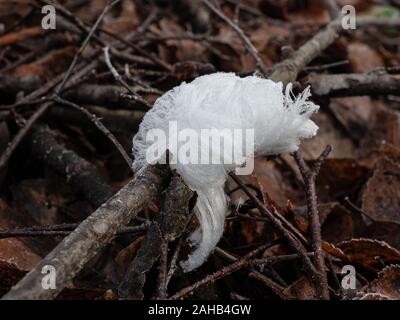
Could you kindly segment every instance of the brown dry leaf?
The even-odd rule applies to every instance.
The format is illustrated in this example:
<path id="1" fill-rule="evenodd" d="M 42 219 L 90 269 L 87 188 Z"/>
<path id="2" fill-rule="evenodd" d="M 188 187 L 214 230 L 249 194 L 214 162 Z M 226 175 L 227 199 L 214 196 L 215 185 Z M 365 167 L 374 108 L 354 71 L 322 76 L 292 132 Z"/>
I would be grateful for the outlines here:
<path id="1" fill-rule="evenodd" d="M 378 278 L 373 281 L 361 290 L 364 294 L 361 299 L 364 300 L 375 298 L 379 295 L 386 298 L 386 297 L 392 300 L 400 300 L 400 265 L 391 265 L 382 270 L 378 275 Z M 373 296 L 366 296 L 369 294 L 373 294 Z"/>
<path id="2" fill-rule="evenodd" d="M 261 20 L 259 24 L 257 29 L 251 30 L 248 33 L 249 38 L 257 50 L 264 63 L 267 67 L 271 67 L 273 62 L 275 63 L 282 60 L 281 51 L 281 46 L 287 43 L 290 39 L 292 35 L 290 29 L 278 24 L 271 24 L 264 20 Z M 247 55 L 252 61 L 254 66 L 254 59 Z"/>
<path id="3" fill-rule="evenodd" d="M 298 5 L 294 7 L 295 11 L 293 12 L 289 11 L 288 16 L 288 20 L 292 22 L 307 22 L 312 21 L 316 23 L 327 23 L 330 19 L 329 14 L 324 5 L 322 1 L 318 0 L 309 0 L 307 1 L 297 1 Z"/>
<path id="4" fill-rule="evenodd" d="M 343 261 L 344 262 L 349 260 L 345 253 L 343 251 L 332 244 L 324 241 L 322 241 L 322 247 L 324 251 L 337 258 Z"/>
<path id="5" fill-rule="evenodd" d="M 353 236 L 353 221 L 351 213 L 344 207 L 338 204 L 333 207 L 329 214 L 322 224 L 322 239 L 333 244 L 343 241 L 351 239 Z"/>
<path id="6" fill-rule="evenodd" d="M 368 181 L 362 195 L 362 210 L 364 211 L 375 220 L 395 222 L 400 223 L 400 165 L 393 162 L 386 158 L 381 158 L 376 165 L 373 175 Z"/>
<path id="7" fill-rule="evenodd" d="M 233 29 L 224 24 L 220 26 L 218 36 L 231 44 L 230 46 L 226 45 L 218 44 L 214 46 L 222 55 L 219 56 L 219 62 L 221 70 L 231 71 L 236 72 L 250 71 L 254 70 L 254 66 L 251 61 L 250 57 L 246 57 L 247 53 L 241 41 Z M 247 70 L 243 69 L 245 64 L 249 69 Z M 249 63 L 252 64 L 249 67 Z"/>
<path id="8" fill-rule="evenodd" d="M 95 20 L 99 15 L 107 4 L 108 0 L 99 0 L 95 1 L 89 1 L 87 6 L 82 6 L 81 8 L 76 14 L 80 19 L 86 22 L 90 22 Z"/>
<path id="9" fill-rule="evenodd" d="M 26 271 L 24 271 L 18 268 L 15 264 L 0 260 L 0 296 L 1 296 L 8 292 L 13 285 L 14 285 L 25 275 Z"/>
<path id="10" fill-rule="evenodd" d="M 319 202 L 329 201 L 353 194 L 361 187 L 366 178 L 366 176 L 369 170 L 357 162 L 357 160 L 351 159 L 336 159 L 330 158 L 325 160 L 316 181 L 316 185 Z"/>
<path id="11" fill-rule="evenodd" d="M 307 206 L 298 206 L 291 209 L 294 213 L 294 219 L 296 223 L 302 232 L 306 232 L 308 228 L 309 223 L 309 219 Z M 333 209 L 334 207 L 338 205 L 338 203 L 336 202 L 328 202 L 330 203 L 326 203 L 318 204 L 318 209 L 321 225 L 323 224 L 325 220 Z"/>
<path id="12" fill-rule="evenodd" d="M 4 46 L 11 45 L 18 42 L 21 42 L 27 39 L 31 38 L 36 37 L 44 33 L 44 29 L 40 27 L 36 26 L 34 26 L 17 31 L 6 34 L 2 36 L 0 36 L 0 46 Z"/>
<path id="13" fill-rule="evenodd" d="M 337 202 L 329 202 L 329 203 L 318 204 L 318 210 L 322 227 L 322 236 L 324 241 L 335 243 L 351 239 L 353 235 L 353 221 L 351 213 Z M 294 207 L 294 219 L 296 224 L 303 233 L 307 232 L 309 225 L 309 220 L 307 207 Z"/>
<path id="14" fill-rule="evenodd" d="M 368 293 L 360 297 L 356 297 L 352 300 L 391 300 L 390 298 L 384 295 L 377 293 Z"/>
<path id="15" fill-rule="evenodd" d="M 43 57 L 31 63 L 20 65 L 22 66 L 17 67 L 13 73 L 14 75 L 19 77 L 26 76 L 38 76 L 49 79 L 54 76 L 63 72 L 68 66 L 71 60 L 76 52 L 76 48 L 72 46 L 68 46 L 62 49 L 54 50 L 49 52 Z"/>
<path id="16" fill-rule="evenodd" d="M 176 80 L 180 82 L 188 80 L 190 80 L 199 76 L 212 73 L 217 71 L 216 70 L 215 68 L 212 64 L 208 63 L 201 63 L 194 61 L 187 61 L 185 62 L 181 62 L 174 65 L 173 75 L 176 79 Z"/>
<path id="17" fill-rule="evenodd" d="M 355 42 L 349 44 L 348 49 L 348 59 L 352 67 L 354 73 L 366 73 L 384 65 L 383 59 L 381 57 L 378 53 L 366 44 Z M 362 59 L 359 58 L 362 57 Z"/>
<path id="18" fill-rule="evenodd" d="M 301 145 L 300 150 L 304 158 L 313 160 L 317 158 L 328 144 L 332 145 L 333 149 L 329 156 L 332 158 L 356 158 L 357 150 L 351 138 L 348 134 L 338 129 L 337 122 L 325 112 L 319 112 L 312 117 L 314 121 L 319 127 L 318 134 L 312 139 L 303 140 Z"/>
<path id="19" fill-rule="evenodd" d="M 387 158 L 396 163 L 400 163 L 400 148 L 397 147 L 390 143 L 383 143 L 378 146 L 367 149 L 362 149 L 362 152 L 360 152 L 360 158 L 361 156 L 360 163 L 361 163 L 369 168 L 374 169 L 377 162 L 382 158 Z"/>
<path id="20" fill-rule="evenodd" d="M 41 259 L 41 257 L 34 253 L 21 241 L 15 238 L 7 238 L 5 239 L 0 239 L 0 261 L 15 265 L 19 270 L 24 271 L 28 271 L 36 265 Z"/>
<path id="21" fill-rule="evenodd" d="M 378 222 L 372 222 L 367 228 L 363 236 L 369 238 L 384 241 L 392 246 L 397 249 L 400 249 L 400 223 L 384 221 L 380 221 Z"/>
<path id="22" fill-rule="evenodd" d="M 292 22 L 313 21 L 321 23 L 325 23 L 329 20 L 329 16 L 322 2 L 318 0 L 303 1 L 275 0 L 262 0 L 259 4 L 261 11 L 270 16 L 274 18 L 284 19 Z"/>
<path id="23" fill-rule="evenodd" d="M 245 183 L 249 183 L 254 184 L 254 177 L 256 177 L 258 181 L 274 203 L 280 207 L 286 207 L 289 200 L 301 198 L 304 192 L 295 190 L 286 180 L 278 165 L 273 161 L 268 161 L 264 158 L 256 158 L 255 160 L 253 176 L 243 176 L 241 180 Z M 232 203 L 236 206 L 239 203 L 240 199 L 248 199 L 241 190 L 233 194 L 231 198 Z M 237 187 L 235 183 L 228 178 L 227 189 L 231 190 Z"/>
<path id="24" fill-rule="evenodd" d="M 400 263 L 400 251 L 390 246 L 390 245 L 383 241 L 374 240 L 370 239 L 365 239 L 354 239 L 337 244 L 337 247 L 343 251 L 347 256 L 350 260 L 350 262 L 359 265 L 368 270 L 374 272 L 378 272 L 382 268 L 382 264 L 388 265 Z"/>
<path id="25" fill-rule="evenodd" d="M 289 299 L 302 300 L 314 300 L 316 296 L 315 290 L 313 286 L 309 283 L 308 279 L 304 276 L 300 278 L 283 291 L 283 294 L 289 297 Z"/>
<path id="26" fill-rule="evenodd" d="M 20 208 L 24 212 L 35 220 L 36 224 L 47 225 L 61 223 L 65 222 L 65 218 L 59 215 L 59 208 L 64 207 L 66 200 L 49 185 L 49 181 L 45 179 L 33 179 L 31 180 L 23 180 L 19 185 L 12 187 L 13 195 L 16 203 Z"/>
<path id="27" fill-rule="evenodd" d="M 0 2 L 0 7 L 1 17 L 3 18 L 6 16 L 17 14 L 21 16 L 23 16 L 28 13 L 31 9 L 31 8 L 28 4 L 32 1 L 28 0 L 21 0 L 7 1 L 3 0 L 1 1 Z"/>
<path id="28" fill-rule="evenodd" d="M 120 36 L 131 32 L 135 30 L 139 25 L 140 21 L 137 10 L 137 6 L 134 1 L 126 0 L 120 1 L 120 10 L 118 7 L 117 10 L 120 11 L 114 15 L 116 16 L 110 17 L 108 14 L 103 21 L 103 27 L 107 30 L 116 34 Z"/>
<path id="29" fill-rule="evenodd" d="M 41 259 L 41 257 L 33 252 L 21 240 L 14 238 L 6 238 L 4 239 L 0 239 L 0 296 L 9 290 L 11 286 L 15 284 L 26 272 L 31 270 Z M 0 230 L 8 230 L 10 226 L 8 217 L 14 213 L 12 211 L 4 200 L 0 198 Z"/>
<path id="30" fill-rule="evenodd" d="M 336 118 L 346 130 L 350 137 L 354 138 L 358 141 L 365 136 L 369 128 L 370 122 L 370 117 L 373 109 L 373 105 L 371 97 L 347 97 L 343 98 L 331 99 L 330 109 L 334 114 Z"/>
<path id="31" fill-rule="evenodd" d="M 371 119 L 371 127 L 370 131 L 366 136 L 362 143 L 362 147 L 367 148 L 372 148 L 382 145 L 380 144 L 390 143 L 397 147 L 400 146 L 400 113 L 385 106 L 381 101 L 377 101 L 374 107 Z"/>
<path id="32" fill-rule="evenodd" d="M 250 40 L 257 50 L 264 63 L 268 67 L 272 67 L 273 62 L 277 62 L 281 60 L 280 49 L 276 44 L 287 43 L 291 35 L 289 30 L 279 25 L 268 24 L 266 21 L 262 21 L 258 27 L 258 28 L 249 32 Z M 243 67 L 243 71 L 248 70 L 255 70 L 255 64 L 254 59 L 247 53 L 242 59 Z M 246 60 L 251 60 L 247 65 Z"/>
<path id="33" fill-rule="evenodd" d="M 116 256 L 115 258 L 115 262 L 117 267 L 117 275 L 121 281 L 126 272 L 128 267 L 129 267 L 131 261 L 132 261 L 140 247 L 143 241 L 144 237 L 145 236 L 141 236 L 126 247 L 121 250 Z"/>
<path id="34" fill-rule="evenodd" d="M 164 43 L 158 45 L 161 60 L 163 60 L 171 63 L 187 61 L 208 62 L 206 51 L 207 52 L 206 48 L 200 41 L 185 40 L 169 40 Z M 161 36 L 172 35 L 177 35 L 185 33 L 181 26 L 177 24 L 173 21 L 166 18 L 162 18 L 158 24 L 159 28 L 153 25 L 148 28 L 155 34 Z"/>
<path id="35" fill-rule="evenodd" d="M 262 256 L 264 258 L 274 257 L 282 255 L 288 254 L 287 248 L 283 245 L 281 244 L 277 244 L 270 247 L 265 250 Z"/>

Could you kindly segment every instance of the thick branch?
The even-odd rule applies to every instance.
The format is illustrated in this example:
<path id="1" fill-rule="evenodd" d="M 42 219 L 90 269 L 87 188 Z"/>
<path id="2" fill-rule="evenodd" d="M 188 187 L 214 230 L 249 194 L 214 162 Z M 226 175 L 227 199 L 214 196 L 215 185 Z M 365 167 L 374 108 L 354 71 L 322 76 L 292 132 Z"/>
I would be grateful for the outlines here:
<path id="1" fill-rule="evenodd" d="M 147 167 L 134 179 L 80 224 L 78 228 L 69 235 L 14 287 L 2 298 L 7 300 L 24 299 L 51 299 L 57 296 L 78 273 L 90 259 L 94 257 L 104 246 L 112 240 L 113 236 L 141 211 L 154 196 L 160 193 L 167 182 L 169 177 L 169 169 L 165 166 L 158 165 Z M 56 290 L 45 290 L 42 286 L 42 268 L 46 265 L 54 266 L 56 271 Z"/>
<path id="2" fill-rule="evenodd" d="M 320 96 L 336 97 L 351 96 L 374 95 L 400 95 L 400 79 L 391 76 L 387 74 L 373 73 L 367 74 L 346 74 L 324 75 L 311 75 L 309 82 L 311 86 L 314 94 Z"/>
<path id="3" fill-rule="evenodd" d="M 296 80 L 299 73 L 313 60 L 324 50 L 333 43 L 338 36 L 337 30 L 332 23 L 315 35 L 312 39 L 307 42 L 296 51 L 287 59 L 279 63 L 273 67 L 272 72 L 269 78 L 275 81 L 282 81 L 285 85 Z"/>

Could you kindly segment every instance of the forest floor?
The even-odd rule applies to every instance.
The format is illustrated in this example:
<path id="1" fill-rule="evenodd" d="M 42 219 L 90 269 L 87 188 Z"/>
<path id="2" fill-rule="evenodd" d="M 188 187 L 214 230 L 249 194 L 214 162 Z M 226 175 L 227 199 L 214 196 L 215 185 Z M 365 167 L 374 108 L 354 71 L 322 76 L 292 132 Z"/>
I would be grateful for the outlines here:
<path id="1" fill-rule="evenodd" d="M 400 1 L 241 0 L 195 1 L 175 0 L 59 1 L 55 5 L 56 29 L 42 27 L 52 19 L 41 9 L 53 1 L 0 1 L 0 295 L 9 298 L 106 299 L 286 299 L 400 299 Z M 233 72 L 240 76 L 256 74 L 287 83 L 292 82 L 297 92 L 310 85 L 315 102 L 321 109 L 312 118 L 319 127 L 317 137 L 303 142 L 298 153 L 256 159 L 254 175 L 245 177 L 231 176 L 225 187 L 231 201 L 223 238 L 205 264 L 190 274 L 183 273 L 178 264 L 190 251 L 187 236 L 197 223 L 191 212 L 196 196 L 174 175 L 167 189 L 170 171 L 155 166 L 134 181 L 131 167 L 132 139 L 143 116 L 157 98 L 180 83 L 217 71 Z M 54 264 L 57 272 L 57 290 L 47 290 L 40 285 L 44 266 Z M 343 27 L 340 11 L 347 4 L 353 5 L 357 16 L 356 30 Z"/>

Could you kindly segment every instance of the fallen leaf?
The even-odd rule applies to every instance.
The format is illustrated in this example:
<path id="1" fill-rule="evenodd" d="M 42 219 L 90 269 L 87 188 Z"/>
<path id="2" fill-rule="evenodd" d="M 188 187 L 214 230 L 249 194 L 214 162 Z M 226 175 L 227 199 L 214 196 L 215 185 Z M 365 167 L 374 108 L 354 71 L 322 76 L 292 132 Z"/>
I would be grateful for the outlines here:
<path id="1" fill-rule="evenodd" d="M 350 260 L 350 262 L 361 266 L 367 270 L 374 272 L 378 272 L 382 268 L 383 264 L 388 265 L 393 264 L 400 263 L 400 251 L 390 246 L 390 245 L 383 241 L 374 240 L 370 239 L 362 239 L 354 239 L 337 244 L 337 247 L 343 251 Z"/>
<path id="2" fill-rule="evenodd" d="M 316 181 L 317 194 L 320 202 L 326 201 L 330 201 L 354 194 L 359 190 L 364 182 L 369 171 L 368 169 L 357 162 L 357 160 L 351 159 L 338 159 L 328 158 L 323 163 Z"/>
<path id="3" fill-rule="evenodd" d="M 366 73 L 371 71 L 379 67 L 384 66 L 384 63 L 380 55 L 373 49 L 367 45 L 362 43 L 356 42 L 355 44 L 354 42 L 349 44 L 348 49 L 348 59 L 352 68 L 355 73 Z M 362 59 L 359 58 L 362 57 Z"/>
<path id="4" fill-rule="evenodd" d="M 384 221 L 376 221 L 378 222 L 373 222 L 367 227 L 363 236 L 369 238 L 384 241 L 392 246 L 397 249 L 400 249 L 400 223 Z"/>
<path id="5" fill-rule="evenodd" d="M 393 162 L 386 158 L 381 158 L 378 162 L 372 176 L 368 181 L 362 195 L 362 210 L 364 211 L 375 220 L 394 222 L 400 223 L 400 165 Z"/>
<path id="6" fill-rule="evenodd" d="M 334 114 L 336 118 L 345 129 L 347 134 L 351 137 L 358 141 L 362 139 L 368 131 L 370 126 L 370 117 L 372 112 L 373 106 L 372 99 L 369 97 L 363 96 L 365 97 L 350 97 L 331 99 L 330 109 Z"/>
<path id="7" fill-rule="evenodd" d="M 303 300 L 311 300 L 315 299 L 316 295 L 316 293 L 314 287 L 309 283 L 308 279 L 304 276 L 303 276 L 297 280 L 293 283 L 287 288 L 282 293 L 290 298 L 288 299 Z"/>
<path id="8" fill-rule="evenodd" d="M 391 265 L 382 270 L 378 275 L 378 278 L 373 281 L 368 285 L 362 289 L 362 293 L 364 293 L 367 295 L 362 296 L 361 300 L 373 299 L 382 297 L 382 301 L 388 298 L 391 300 L 400 300 L 400 265 Z M 371 296 L 366 296 L 369 294 L 374 294 Z M 380 300 L 379 298 L 374 300 Z"/>

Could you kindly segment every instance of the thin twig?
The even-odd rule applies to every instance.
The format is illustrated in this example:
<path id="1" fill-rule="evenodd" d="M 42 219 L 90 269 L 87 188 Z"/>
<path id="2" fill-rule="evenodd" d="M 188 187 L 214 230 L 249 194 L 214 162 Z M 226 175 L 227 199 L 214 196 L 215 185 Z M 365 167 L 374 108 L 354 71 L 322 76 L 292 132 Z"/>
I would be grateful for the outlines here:
<path id="1" fill-rule="evenodd" d="M 237 176 L 231 171 L 230 175 L 235 182 L 240 186 L 246 194 L 253 202 L 262 213 L 268 217 L 273 225 L 282 235 L 288 242 L 292 248 L 296 251 L 301 255 L 305 270 L 311 281 L 318 287 L 318 284 L 315 277 L 318 276 L 318 272 L 315 268 L 310 259 L 307 255 L 307 251 L 298 239 L 293 236 L 283 225 L 281 221 L 265 207 L 259 199 L 253 195 L 250 191 L 243 183 L 238 176 Z"/>
<path id="2" fill-rule="evenodd" d="M 75 229 L 79 226 L 79 223 L 72 223 L 70 224 L 65 224 L 49 226 L 39 226 L 10 230 L 0 231 L 0 239 L 10 238 L 14 237 L 18 238 L 23 237 L 38 237 L 49 236 L 53 237 L 58 236 L 67 236 Z M 136 232 L 146 231 L 148 227 L 148 223 L 143 223 L 142 225 L 136 226 L 128 226 L 123 228 L 117 233 L 118 235 L 127 234 L 138 233 Z"/>
<path id="3" fill-rule="evenodd" d="M 49 102 L 44 104 L 38 109 L 34 113 L 27 121 L 24 127 L 20 129 L 16 135 L 3 153 L 0 158 L 0 169 L 4 167 L 17 147 L 36 121 L 53 105 Z M 91 29 L 89 33 L 78 50 L 73 59 L 70 65 L 61 82 L 55 90 L 55 94 L 59 94 L 63 89 L 71 75 L 81 54 L 85 49 L 89 42 L 96 29 L 100 23 L 107 11 L 120 0 L 116 0 L 112 1 L 109 0 L 107 4 Z"/>
<path id="4" fill-rule="evenodd" d="M 111 63 L 109 52 L 109 47 L 105 47 L 104 49 L 103 47 L 105 61 L 108 67 L 116 81 L 118 81 L 121 85 L 127 89 L 131 97 L 147 106 L 149 108 L 151 108 L 151 105 L 141 97 L 134 91 L 130 87 L 123 79 L 122 77 Z"/>
<path id="5" fill-rule="evenodd" d="M 170 263 L 166 279 L 166 287 L 168 287 L 168 285 L 177 268 L 177 261 L 180 251 L 182 244 L 182 237 L 181 237 L 175 249 L 172 257 Z M 189 218 L 188 220 L 190 221 L 191 219 Z"/>
<path id="6" fill-rule="evenodd" d="M 287 300 L 289 298 L 283 293 L 285 288 L 279 285 L 273 281 L 271 280 L 261 273 L 252 271 L 252 272 L 249 273 L 249 276 L 261 282 L 269 288 L 283 300 Z"/>
<path id="7" fill-rule="evenodd" d="M 66 106 L 71 107 L 81 112 L 92 121 L 95 126 L 108 138 L 117 149 L 122 156 L 130 168 L 132 164 L 132 160 L 128 155 L 123 147 L 116 138 L 107 128 L 96 115 L 91 113 L 85 108 L 70 101 L 64 99 L 58 96 L 53 97 L 53 101 Z"/>
<path id="8" fill-rule="evenodd" d="M 56 89 L 54 93 L 59 94 L 64 87 L 69 78 L 72 73 L 79 58 L 85 49 L 94 33 L 107 12 L 116 4 L 121 0 L 108 0 L 107 4 L 104 8 L 94 24 L 91 29 L 86 38 L 77 52 L 74 57 L 70 65 L 64 78 L 58 87 Z"/>
<path id="9" fill-rule="evenodd" d="M 159 262 L 159 267 L 158 288 L 158 299 L 166 299 L 167 297 L 167 289 L 168 257 L 168 240 L 163 236 L 161 236 L 161 250 Z"/>
<path id="10" fill-rule="evenodd" d="M 268 248 L 269 245 L 263 245 L 243 257 L 239 259 L 235 262 L 225 267 L 214 273 L 207 276 L 201 280 L 195 283 L 188 287 L 184 288 L 169 298 L 171 300 L 176 300 L 181 299 L 192 293 L 192 292 L 200 287 L 214 282 L 240 269 L 247 267 L 249 260 L 256 256 Z"/>
<path id="11" fill-rule="evenodd" d="M 317 293 L 320 299 L 329 299 L 329 290 L 325 268 L 324 254 L 322 248 L 321 225 L 318 212 L 315 182 L 317 176 L 320 170 L 322 164 L 333 148 L 329 144 L 318 158 L 311 169 L 307 165 L 304 160 L 298 152 L 294 153 L 294 156 L 297 162 L 304 181 L 307 198 L 307 203 L 310 221 L 310 228 L 312 240 L 312 247 L 315 254 L 315 258 L 318 271 L 318 276 L 320 285 L 317 288 Z"/>
<path id="12" fill-rule="evenodd" d="M 263 62 L 259 55 L 257 50 L 243 31 L 236 23 L 229 18 L 220 10 L 216 7 L 208 0 L 202 0 L 204 4 L 220 18 L 224 21 L 236 32 L 243 43 L 248 52 L 252 56 L 256 63 L 257 67 L 266 76 L 268 72 L 268 69 Z"/>

